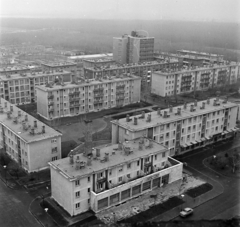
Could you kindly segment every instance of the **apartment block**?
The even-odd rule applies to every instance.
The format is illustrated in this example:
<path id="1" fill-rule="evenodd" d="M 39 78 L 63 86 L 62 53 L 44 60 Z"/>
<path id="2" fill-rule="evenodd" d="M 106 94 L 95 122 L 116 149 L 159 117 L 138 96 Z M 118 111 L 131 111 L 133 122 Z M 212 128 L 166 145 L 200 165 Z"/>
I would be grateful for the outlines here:
<path id="1" fill-rule="evenodd" d="M 117 62 L 121 64 L 130 63 L 134 63 L 150 61 L 154 60 L 154 37 L 149 37 L 148 34 L 143 35 L 142 31 L 133 31 L 132 30 L 131 35 L 124 35 L 121 37 L 114 37 L 113 40 L 113 59 Z"/>
<path id="2" fill-rule="evenodd" d="M 112 143 L 124 142 L 126 140 L 130 140 L 145 136 L 154 140 L 159 143 L 168 147 L 170 151 L 170 156 L 178 155 L 213 143 L 233 137 L 239 129 L 236 126 L 238 106 L 234 103 L 217 98 L 215 99 L 210 99 L 203 101 L 190 103 L 175 107 L 171 107 L 167 109 L 161 110 L 160 108 L 156 111 L 146 114 L 144 112 L 140 115 L 137 115 L 131 118 L 128 116 L 122 119 L 112 121 Z"/>
<path id="3" fill-rule="evenodd" d="M 181 162 L 169 157 L 169 150 L 155 141 L 142 137 L 131 141 L 126 141 L 119 144 L 99 146 L 88 152 L 69 157 L 49 163 L 51 171 L 51 186 L 52 198 L 72 216 L 79 214 L 88 210 L 92 210 L 96 213 L 103 210 L 127 201 L 140 195 L 149 192 L 155 188 L 169 184 L 182 179 L 182 172 L 183 166 Z"/>
<path id="4" fill-rule="evenodd" d="M 238 80 L 238 72 L 239 68 L 238 63 L 232 62 L 227 64 L 217 64 L 211 65 L 204 67 L 184 67 L 180 70 L 172 69 L 168 70 L 163 70 L 156 72 L 152 73 L 152 80 L 151 93 L 164 97 L 169 96 L 201 90 L 206 90 L 210 88 L 227 85 L 228 84 L 235 84 Z"/>
<path id="5" fill-rule="evenodd" d="M 60 62 L 42 62 L 41 65 L 42 66 L 44 70 L 54 71 L 58 70 L 62 70 L 74 73 L 76 74 L 77 70 L 77 64 L 73 62 L 62 62 L 58 61 Z"/>
<path id="6" fill-rule="evenodd" d="M 61 158 L 61 138 L 62 134 L 56 131 L 33 117 L 5 100 L 1 98 L 0 101 L 0 147 L 4 149 L 9 156 L 14 160 L 24 169 L 28 172 L 36 172 L 49 167 L 48 162 L 56 160 Z"/>
<path id="7" fill-rule="evenodd" d="M 91 67 L 85 67 L 84 70 L 84 77 L 87 78 L 96 78 L 96 77 L 105 75 L 110 76 L 114 76 L 124 74 L 133 74 L 142 77 L 147 76 L 148 72 L 151 72 L 151 74 L 156 71 L 167 69 L 176 69 L 181 67 L 182 65 L 176 60 L 169 60 L 171 61 L 165 60 L 157 60 L 159 61 L 155 61 L 127 64 L 120 64 L 114 63 L 107 66 Z"/>
<path id="8" fill-rule="evenodd" d="M 77 82 L 74 80 L 70 83 L 55 84 L 52 86 L 36 86 L 37 94 L 37 110 L 39 115 L 49 120 L 61 117 L 73 116 L 90 112 L 98 111 L 115 107 L 119 107 L 138 102 L 140 101 L 140 92 L 141 78 L 131 75 L 127 76 L 109 77 L 105 76 L 90 80 L 82 80 L 81 82 Z"/>
<path id="9" fill-rule="evenodd" d="M 1 67 L 0 69 L 0 73 L 1 77 L 3 75 L 10 75 L 15 74 L 26 73 L 30 72 L 30 68 L 26 66 L 14 65 L 13 66 L 9 64 L 7 65 L 9 66 Z"/>
<path id="10" fill-rule="evenodd" d="M 55 81 L 56 80 L 66 81 L 66 80 L 70 81 L 70 72 L 68 72 L 61 70 L 57 70 L 55 71 L 49 71 L 31 72 L 16 74 L 11 74 L 13 75 L 7 74 L 1 75 L 0 80 L 0 96 L 13 104 L 22 104 L 36 102 L 36 95 L 35 86 L 39 85 L 43 85 L 47 83 L 51 83 Z"/>

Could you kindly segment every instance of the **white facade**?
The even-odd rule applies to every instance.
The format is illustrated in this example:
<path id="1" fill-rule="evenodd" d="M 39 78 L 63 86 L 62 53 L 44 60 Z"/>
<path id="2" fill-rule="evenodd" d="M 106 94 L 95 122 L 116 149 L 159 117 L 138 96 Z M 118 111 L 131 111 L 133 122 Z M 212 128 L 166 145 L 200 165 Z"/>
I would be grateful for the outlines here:
<path id="1" fill-rule="evenodd" d="M 0 147 L 4 149 L 9 156 L 19 164 L 23 168 L 27 171 L 30 172 L 38 171 L 49 167 L 48 164 L 49 161 L 53 161 L 61 158 L 61 136 L 62 134 L 58 132 L 34 118 L 15 106 L 3 99 L 1 99 L 0 110 Z"/>
<path id="2" fill-rule="evenodd" d="M 81 154 L 49 163 L 51 171 L 51 182 L 52 198 L 72 216 L 82 213 L 90 209 L 97 213 L 100 211 L 124 202 L 128 200 L 150 191 L 153 189 L 182 179 L 182 163 L 179 162 L 169 157 L 169 152 L 167 148 L 153 141 L 145 138 L 135 140 L 126 142 L 122 144 L 117 144 L 95 148 L 94 153 Z"/>
<path id="3" fill-rule="evenodd" d="M 235 84 L 238 79 L 238 72 L 239 68 L 237 63 L 233 63 L 227 64 L 214 65 L 206 67 L 196 68 L 198 67 L 190 68 L 187 67 L 180 70 L 161 71 L 152 73 L 152 80 L 151 93 L 156 94 L 163 97 L 175 95 L 194 91 L 201 90 L 205 90 L 209 88 L 220 86 L 224 86 L 226 84 Z"/>
<path id="4" fill-rule="evenodd" d="M 212 143 L 232 137 L 238 129 L 236 127 L 237 111 L 238 107 L 237 104 L 232 103 L 225 100 L 212 99 L 204 101 L 197 102 L 163 110 L 160 110 L 149 113 L 146 118 L 144 112 L 142 115 L 136 116 L 130 121 L 129 118 L 120 119 L 112 122 L 112 142 L 116 143 L 138 138 L 142 136 L 146 136 L 163 145 L 167 146 L 170 150 L 170 156 L 177 155 Z"/>
<path id="5" fill-rule="evenodd" d="M 60 79 L 64 81 L 70 81 L 70 73 L 62 70 L 58 70 L 56 71 L 48 71 L 36 72 L 16 74 L 9 75 L 9 74 L 2 75 L 0 79 L 0 96 L 13 104 L 24 104 L 34 102 L 36 102 L 36 95 L 35 86 L 39 85 L 43 85 L 47 83 L 54 83 L 55 79 Z"/>
<path id="6" fill-rule="evenodd" d="M 118 107 L 141 101 L 140 100 L 140 94 L 141 78 L 134 76 L 122 76 L 116 77 L 109 78 L 84 81 L 81 83 L 66 83 L 62 85 L 53 85 L 52 87 L 40 86 L 37 87 L 37 110 L 40 115 L 45 118 L 49 120 L 56 118 L 69 116 L 73 116 L 85 113 L 91 112 L 98 111 L 115 107 Z"/>

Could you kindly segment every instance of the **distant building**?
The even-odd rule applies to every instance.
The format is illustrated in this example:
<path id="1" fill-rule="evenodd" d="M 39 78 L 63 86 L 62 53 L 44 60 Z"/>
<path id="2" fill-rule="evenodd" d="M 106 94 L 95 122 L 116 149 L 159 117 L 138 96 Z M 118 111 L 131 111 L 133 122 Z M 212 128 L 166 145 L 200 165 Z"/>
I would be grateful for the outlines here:
<path id="1" fill-rule="evenodd" d="M 14 65 L 12 66 L 10 63 L 9 66 L 3 67 L 0 68 L 0 75 L 10 75 L 15 74 L 26 73 L 30 72 L 30 68 L 26 66 Z"/>
<path id="2" fill-rule="evenodd" d="M 38 114 L 46 119 L 50 120 L 55 118 L 73 116 L 90 112 L 94 112 L 115 107 L 119 107 L 138 102 L 140 101 L 140 92 L 141 78 L 132 75 L 126 76 L 122 75 L 117 77 L 100 77 L 90 80 L 83 80 L 78 83 L 75 79 L 70 83 L 55 84 L 51 86 L 37 86 L 37 108 Z"/>
<path id="3" fill-rule="evenodd" d="M 33 172 L 41 170 L 49 167 L 48 162 L 56 160 L 61 158 L 61 138 L 62 134 L 56 131 L 15 106 L 5 100 L 1 98 L 0 101 L 0 147 L 4 149 L 9 156 L 19 164 L 23 168 L 28 172 Z"/>
<path id="4" fill-rule="evenodd" d="M 112 143 L 118 143 L 138 138 L 144 136 L 154 140 L 159 143 L 168 147 L 170 151 L 170 156 L 178 155 L 213 143 L 233 137 L 235 132 L 239 130 L 236 126 L 237 113 L 238 105 L 225 100 L 221 100 L 217 99 L 210 99 L 203 101 L 186 104 L 162 110 L 160 108 L 156 111 L 148 113 L 146 117 L 144 112 L 140 115 L 134 116 L 112 121 Z"/>
<path id="5" fill-rule="evenodd" d="M 109 145 L 95 148 L 94 150 L 87 153 L 76 155 L 49 163 L 51 171 L 51 186 L 52 198 L 72 216 L 82 213 L 88 210 L 92 210 L 96 213 L 105 209 L 118 205 L 145 193 L 147 193 L 158 187 L 162 187 L 167 184 L 182 180 L 182 176 L 183 164 L 169 156 L 169 150 L 160 144 L 146 138 L 141 138 L 130 141 L 127 141 L 120 144 Z"/>
<path id="6" fill-rule="evenodd" d="M 70 72 L 65 71 L 61 70 L 48 71 L 46 70 L 47 71 L 31 72 L 24 72 L 16 74 L 2 74 L 0 78 L 0 96 L 13 104 L 22 104 L 36 102 L 36 95 L 35 86 L 38 85 L 43 85 L 47 83 L 53 83 L 57 80 L 66 81 L 70 81 Z"/>
<path id="7" fill-rule="evenodd" d="M 139 31 L 132 31 L 131 35 L 124 35 L 121 37 L 114 37 L 113 40 L 113 59 L 120 64 L 133 63 L 143 62 L 150 61 L 154 60 L 154 37 L 148 37 L 148 35 L 144 35 Z"/>
<path id="8" fill-rule="evenodd" d="M 48 70 L 52 71 L 61 70 L 67 71 L 72 73 L 76 73 L 77 69 L 77 64 L 72 62 L 62 62 L 58 61 L 60 62 L 49 62 L 41 63 L 41 64 L 43 68 L 43 70 Z"/>
<path id="9" fill-rule="evenodd" d="M 104 58 L 100 58 L 94 59 L 96 58 L 90 59 L 83 59 L 83 66 L 84 68 L 93 67 L 97 69 L 97 68 L 104 67 L 109 67 L 110 65 L 115 63 L 115 61 L 111 58 L 113 57 L 106 58 L 105 56 Z"/>
<path id="10" fill-rule="evenodd" d="M 223 62 L 223 57 L 225 56 L 221 55 L 215 54 L 203 52 L 194 51 L 184 50 L 176 50 L 177 54 L 191 56 L 196 58 L 200 58 L 210 61 L 212 63 L 216 63 Z"/>
<path id="11" fill-rule="evenodd" d="M 174 69 L 167 70 L 163 70 L 156 72 L 152 73 L 152 80 L 151 93 L 164 97 L 169 96 L 201 90 L 205 90 L 209 88 L 227 85 L 228 84 L 235 84 L 238 79 L 238 72 L 239 68 L 238 63 L 233 62 L 226 64 L 217 64 L 211 65 L 204 67 L 184 67 L 181 69 L 174 70 Z"/>

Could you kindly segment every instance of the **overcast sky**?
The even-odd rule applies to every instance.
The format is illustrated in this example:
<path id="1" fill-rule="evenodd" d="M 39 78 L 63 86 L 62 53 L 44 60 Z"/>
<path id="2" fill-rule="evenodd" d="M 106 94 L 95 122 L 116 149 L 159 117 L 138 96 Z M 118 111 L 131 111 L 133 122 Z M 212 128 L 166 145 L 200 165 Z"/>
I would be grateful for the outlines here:
<path id="1" fill-rule="evenodd" d="M 240 0 L 0 0 L 0 9 L 1 17 L 52 17 L 75 18 L 100 19 L 137 19 L 135 20 L 144 19 L 158 19 L 197 20 L 236 22 L 240 22 Z"/>

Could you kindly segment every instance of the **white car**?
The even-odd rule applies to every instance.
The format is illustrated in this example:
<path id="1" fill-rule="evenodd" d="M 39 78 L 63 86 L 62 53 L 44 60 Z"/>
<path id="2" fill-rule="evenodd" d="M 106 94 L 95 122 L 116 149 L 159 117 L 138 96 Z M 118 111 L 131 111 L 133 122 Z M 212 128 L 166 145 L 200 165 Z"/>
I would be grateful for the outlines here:
<path id="1" fill-rule="evenodd" d="M 183 217 L 185 217 L 193 213 L 193 209 L 191 208 L 185 208 L 180 212 L 180 216 Z"/>

